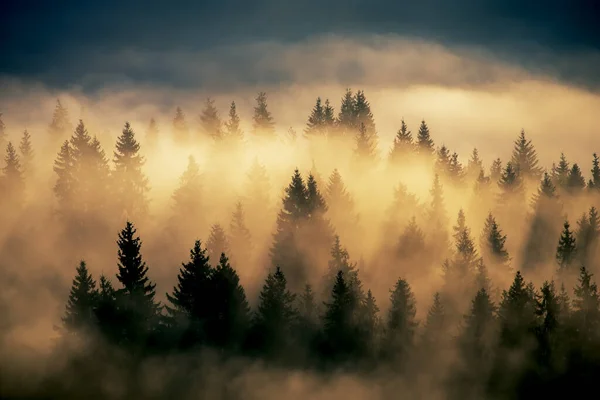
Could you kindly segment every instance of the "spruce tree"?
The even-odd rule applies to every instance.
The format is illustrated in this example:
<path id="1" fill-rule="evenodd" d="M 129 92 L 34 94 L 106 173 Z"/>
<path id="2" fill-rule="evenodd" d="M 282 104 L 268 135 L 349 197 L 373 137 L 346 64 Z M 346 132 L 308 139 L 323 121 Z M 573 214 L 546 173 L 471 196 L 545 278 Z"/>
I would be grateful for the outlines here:
<path id="1" fill-rule="evenodd" d="M 591 175 L 592 176 L 590 180 L 591 184 L 590 187 L 594 188 L 595 190 L 600 191 L 600 159 L 597 153 L 594 153 L 593 156 Z"/>
<path id="2" fill-rule="evenodd" d="M 324 130 L 325 120 L 325 111 L 321 101 L 321 97 L 318 97 L 315 105 L 311 112 L 307 122 L 307 125 L 305 129 L 305 133 L 310 136 L 320 136 L 325 134 L 325 128 Z"/>
<path id="3" fill-rule="evenodd" d="M 519 136 L 515 141 L 512 155 L 511 162 L 518 174 L 525 178 L 529 178 L 539 180 L 543 170 L 538 166 L 539 162 L 537 157 L 537 153 L 531 141 L 526 138 L 524 129 L 522 130 Z"/>
<path id="4" fill-rule="evenodd" d="M 347 284 L 351 281 L 356 281 L 358 278 L 358 272 L 356 268 L 356 263 L 351 262 L 349 254 L 346 248 L 342 246 L 339 236 L 336 235 L 330 252 L 330 258 L 328 262 L 328 269 L 324 278 L 324 293 L 325 297 L 328 297 L 333 287 L 336 277 L 340 271 L 342 272 Z"/>
<path id="5" fill-rule="evenodd" d="M 382 322 L 379 316 L 379 308 L 371 290 L 368 290 L 366 295 L 360 307 L 358 327 L 361 341 L 359 350 L 364 358 L 368 360 L 374 360 L 374 357 L 377 355 L 379 348 L 381 336 Z"/>
<path id="6" fill-rule="evenodd" d="M 6 153 L 4 159 L 4 165 L 2 169 L 3 175 L 3 181 L 4 189 L 11 204 L 10 206 L 16 206 L 22 202 L 24 190 L 24 183 L 21 164 L 19 157 L 13 144 L 9 141 L 6 149 Z"/>
<path id="7" fill-rule="evenodd" d="M 4 123 L 2 119 L 2 113 L 0 113 L 0 149 L 4 149 L 8 141 L 8 135 L 6 132 L 6 128 Z"/>
<path id="8" fill-rule="evenodd" d="M 463 184 L 464 173 L 464 169 L 458 158 L 458 154 L 455 152 L 451 155 L 450 160 L 449 167 L 448 171 L 450 179 L 457 185 Z"/>
<path id="9" fill-rule="evenodd" d="M 72 282 L 68 300 L 67 301 L 65 313 L 62 319 L 63 324 L 66 329 L 71 332 L 75 332 L 84 329 L 90 329 L 95 327 L 96 322 L 95 313 L 98 297 L 98 292 L 96 288 L 96 284 L 88 270 L 85 261 L 81 261 L 76 269 L 76 275 Z"/>
<path id="10" fill-rule="evenodd" d="M 364 125 L 365 135 L 369 142 L 375 147 L 377 147 L 378 141 L 375 123 L 373 115 L 371 111 L 370 103 L 368 101 L 363 90 L 360 90 L 355 93 L 354 110 L 357 125 L 359 129 Z"/>
<path id="11" fill-rule="evenodd" d="M 186 221 L 193 221 L 202 226 L 205 218 L 205 214 L 203 208 L 203 184 L 199 166 L 194 157 L 190 155 L 188 158 L 188 163 L 186 169 L 179 179 L 179 185 L 172 195 L 174 213 L 178 218 L 177 224 Z"/>
<path id="12" fill-rule="evenodd" d="M 303 291 L 297 299 L 298 301 L 298 324 L 297 329 L 299 338 L 302 344 L 309 347 L 314 344 L 314 341 L 318 333 L 319 327 L 320 308 L 317 305 L 314 292 L 312 287 L 310 284 L 306 284 Z"/>
<path id="13" fill-rule="evenodd" d="M 576 254 L 577 250 L 576 245 L 576 241 L 575 237 L 573 233 L 570 229 L 570 225 L 567 219 L 563 226 L 563 230 L 560 237 L 556 251 L 556 260 L 558 264 L 560 272 L 568 272 L 573 264 L 576 258 Z"/>
<path id="14" fill-rule="evenodd" d="M 425 240 L 425 236 L 423 232 L 417 224 L 415 216 L 413 216 L 399 238 L 397 248 L 397 252 L 399 259 L 405 262 L 409 262 L 417 260 L 422 260 L 426 253 L 427 248 Z"/>
<path id="15" fill-rule="evenodd" d="M 213 268 L 220 258 L 221 254 L 224 253 L 229 254 L 229 242 L 225 231 L 220 224 L 212 224 L 210 234 L 206 244 L 209 259 L 213 261 Z"/>
<path id="16" fill-rule="evenodd" d="M 431 157 L 434 152 L 434 142 L 430 135 L 429 129 L 425 121 L 423 120 L 420 125 L 418 135 L 417 134 L 416 146 L 417 154 L 424 156 Z"/>
<path id="17" fill-rule="evenodd" d="M 209 342 L 218 347 L 235 350 L 239 348 L 242 344 L 249 327 L 250 319 L 250 309 L 246 297 L 244 288 L 241 286 L 238 274 L 230 265 L 227 257 L 222 253 L 217 266 L 213 271 L 210 284 L 211 288 L 211 296 L 209 305 L 210 317 L 207 326 L 209 333 Z"/>
<path id="18" fill-rule="evenodd" d="M 446 339 L 448 324 L 448 319 L 445 308 L 440 293 L 436 292 L 433 297 L 433 303 L 428 311 L 424 326 L 423 341 L 424 346 L 429 350 L 438 348 Z"/>
<path id="19" fill-rule="evenodd" d="M 490 167 L 490 178 L 492 182 L 497 183 L 500 179 L 502 175 L 503 168 L 502 166 L 502 162 L 500 158 L 496 158 L 492 163 Z"/>
<path id="20" fill-rule="evenodd" d="M 180 344 L 185 347 L 199 344 L 207 340 L 207 324 L 213 307 L 218 307 L 214 303 L 211 281 L 214 272 L 210 266 L 206 249 L 202 248 L 200 240 L 196 240 L 190 252 L 190 260 L 186 263 L 182 263 L 177 279 L 177 284 L 173 289 L 172 294 L 166 294 L 167 299 L 170 304 L 165 307 L 173 327 L 182 335 Z"/>
<path id="21" fill-rule="evenodd" d="M 360 162 L 369 162 L 373 163 L 377 159 L 376 146 L 372 138 L 368 133 L 366 125 L 364 123 L 360 123 L 357 136 L 356 137 L 356 143 L 355 147 L 354 152 L 356 159 Z"/>
<path id="22" fill-rule="evenodd" d="M 29 180 L 33 175 L 33 168 L 34 152 L 32 146 L 31 140 L 31 136 L 26 129 L 23 133 L 19 146 L 20 156 L 20 160 L 22 168 L 22 172 L 25 180 Z"/>
<path id="23" fill-rule="evenodd" d="M 145 141 L 149 149 L 156 149 L 159 139 L 159 132 L 157 124 L 154 118 L 151 118 L 146 132 Z"/>
<path id="24" fill-rule="evenodd" d="M 214 103 L 214 100 L 208 97 L 205 102 L 204 108 L 201 113 L 200 118 L 202 133 L 216 141 L 219 141 L 223 139 L 222 123 L 217 109 Z"/>
<path id="25" fill-rule="evenodd" d="M 597 284 L 592 280 L 592 276 L 585 267 L 581 267 L 579 277 L 578 283 L 574 289 L 573 310 L 573 316 L 577 333 L 577 338 L 585 349 L 589 349 L 589 344 L 597 341 L 599 335 L 597 330 L 600 326 L 600 296 L 598 292 Z"/>
<path id="26" fill-rule="evenodd" d="M 268 274 L 262 289 L 259 295 L 259 303 L 253 320 L 255 344 L 269 356 L 274 356 L 284 349 L 290 344 L 291 332 L 297 317 L 297 311 L 294 306 L 295 300 L 295 295 L 290 292 L 287 287 L 287 281 L 284 274 L 280 268 L 276 267 L 275 272 Z"/>
<path id="27" fill-rule="evenodd" d="M 600 240 L 600 218 L 597 209 L 593 206 L 589 209 L 589 213 L 584 213 L 582 217 L 578 222 L 578 228 L 576 237 L 578 261 L 583 265 L 589 265 L 593 262 L 593 258 L 596 252 L 597 247 Z"/>
<path id="28" fill-rule="evenodd" d="M 238 201 L 235 206 L 230 223 L 228 240 L 231 250 L 233 264 L 239 269 L 244 263 L 248 263 L 252 255 L 253 246 L 252 241 L 252 236 L 246 225 L 246 221 L 244 209 L 242 202 Z"/>
<path id="29" fill-rule="evenodd" d="M 547 172 L 544 172 L 543 178 L 537 191 L 533 196 L 530 204 L 534 211 L 539 211 L 544 208 L 547 207 L 551 200 L 558 198 L 555 185 L 554 185 L 550 176 Z"/>
<path id="30" fill-rule="evenodd" d="M 566 189 L 568 186 L 568 181 L 570 170 L 570 165 L 566 158 L 565 154 L 561 152 L 559 164 L 552 170 L 552 176 L 554 185 L 563 189 Z"/>
<path id="31" fill-rule="evenodd" d="M 483 167 L 483 163 L 479 156 L 478 148 L 474 148 L 470 158 L 467 165 L 466 172 L 470 180 L 476 179 L 484 170 Z"/>
<path id="32" fill-rule="evenodd" d="M 434 168 L 437 174 L 444 177 L 448 177 L 449 175 L 451 157 L 449 149 L 444 145 L 437 149 L 436 159 Z"/>
<path id="33" fill-rule="evenodd" d="M 577 194 L 581 193 L 586 186 L 585 178 L 583 176 L 581 170 L 577 163 L 573 164 L 569 173 L 568 178 L 566 184 L 568 191 L 572 194 Z"/>
<path id="34" fill-rule="evenodd" d="M 337 169 L 334 169 L 329 178 L 324 195 L 325 201 L 328 206 L 328 215 L 330 218 L 337 231 L 342 232 L 347 232 L 347 228 L 354 227 L 357 217 L 354 210 L 354 202 L 352 196 L 347 190 L 341 175 Z"/>
<path id="35" fill-rule="evenodd" d="M 54 193 L 57 198 L 59 206 L 59 213 L 61 213 L 63 217 L 68 215 L 68 210 L 72 209 L 74 198 L 75 179 L 74 176 L 74 161 L 72 151 L 68 141 L 65 140 L 55 161 L 53 169 L 57 176 L 56 182 L 53 188 Z"/>
<path id="36" fill-rule="evenodd" d="M 176 144 L 186 144 L 189 140 L 189 129 L 186 121 L 185 116 L 181 108 L 177 106 L 173 122 L 173 138 Z"/>
<path id="37" fill-rule="evenodd" d="M 237 110 L 235 102 L 231 102 L 229 113 L 229 118 L 225 125 L 225 135 L 230 143 L 236 143 L 239 145 L 243 141 L 244 137 L 243 133 L 240 127 L 240 118 L 237 113 Z"/>
<path id="38" fill-rule="evenodd" d="M 510 267 L 510 257 L 508 252 L 505 247 L 507 236 L 503 233 L 491 212 L 490 212 L 485 222 L 484 228 L 480 240 L 480 246 L 485 263 L 501 266 L 508 272 Z"/>
<path id="39" fill-rule="evenodd" d="M 253 132 L 256 137 L 273 137 L 275 134 L 275 125 L 274 120 L 267 106 L 267 96 L 265 92 L 259 92 L 256 98 L 256 106 L 254 107 L 253 124 Z"/>
<path id="40" fill-rule="evenodd" d="M 398 130 L 394 139 L 393 146 L 389 155 L 389 161 L 394 164 L 397 164 L 403 161 L 406 161 L 406 159 L 409 155 L 413 154 L 414 148 L 413 138 L 411 132 L 408 128 L 403 118 L 402 120 L 400 129 Z"/>
<path id="41" fill-rule="evenodd" d="M 504 169 L 499 181 L 498 180 L 498 185 L 501 193 L 500 194 L 501 198 L 504 198 L 512 196 L 521 195 L 523 192 L 523 187 L 519 172 L 513 165 L 512 162 L 509 162 Z"/>
<path id="42" fill-rule="evenodd" d="M 331 105 L 328 98 L 327 100 L 326 98 L 323 112 L 324 118 L 324 131 L 327 136 L 331 137 L 336 135 L 336 120 L 334 114 L 334 109 Z"/>
<path id="43" fill-rule="evenodd" d="M 562 298 L 563 294 L 556 293 L 554 282 L 545 281 L 542 285 L 539 298 L 536 309 L 536 314 L 540 320 L 537 329 L 537 335 L 538 347 L 536 351 L 538 363 L 543 375 L 550 376 L 559 372 L 564 368 L 566 360 L 568 347 L 566 334 L 567 330 L 568 316 L 565 312 Z"/>
<path id="44" fill-rule="evenodd" d="M 355 110 L 356 109 L 355 102 L 356 104 L 355 98 L 351 89 L 347 89 L 341 101 L 340 111 L 338 115 L 338 126 L 340 131 L 339 133 L 344 137 L 355 137 L 357 128 L 358 128 L 356 115 Z"/>
<path id="45" fill-rule="evenodd" d="M 142 169 L 145 163 L 144 157 L 139 154 L 140 149 L 140 145 L 135 138 L 135 134 L 131 128 L 130 124 L 126 122 L 122 133 L 117 140 L 114 153 L 114 162 L 115 166 L 114 177 L 114 182 L 117 199 L 120 204 L 122 212 L 129 216 L 137 216 L 146 215 L 148 208 L 147 194 L 149 190 L 148 178 L 145 175 Z"/>
<path id="46" fill-rule="evenodd" d="M 63 106 L 59 99 L 57 99 L 56 106 L 53 115 L 52 120 L 49 127 L 49 136 L 55 141 L 59 141 L 65 139 L 68 134 L 72 131 L 72 126 L 69 120 L 68 110 Z"/>
<path id="47" fill-rule="evenodd" d="M 385 352 L 384 356 L 391 358 L 398 362 L 404 363 L 407 361 L 413 346 L 416 329 L 418 325 L 416 318 L 416 300 L 408 282 L 403 279 L 399 279 L 396 283 L 390 295 L 390 301 L 391 305 L 387 315 L 385 336 L 384 341 L 383 348 Z"/>

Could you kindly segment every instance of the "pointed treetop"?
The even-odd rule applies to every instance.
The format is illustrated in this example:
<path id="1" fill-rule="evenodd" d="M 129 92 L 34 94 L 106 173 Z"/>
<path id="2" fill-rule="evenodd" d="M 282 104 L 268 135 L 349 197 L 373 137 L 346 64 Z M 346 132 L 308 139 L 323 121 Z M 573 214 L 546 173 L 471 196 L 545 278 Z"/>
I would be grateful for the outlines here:
<path id="1" fill-rule="evenodd" d="M 560 236 L 556 252 L 556 259 L 559 266 L 560 272 L 568 270 L 574 262 L 576 255 L 576 240 L 574 235 L 570 228 L 569 220 L 565 220 L 563 227 L 563 230 Z"/>
<path id="2" fill-rule="evenodd" d="M 222 140 L 222 123 L 218 111 L 216 107 L 213 99 L 209 97 L 205 102 L 204 108 L 201 113 L 200 118 L 201 126 L 204 134 L 209 136 L 216 140 Z"/>
<path id="3" fill-rule="evenodd" d="M 244 137 L 240 127 L 240 118 L 237 112 L 236 104 L 232 101 L 229 112 L 229 120 L 225 124 L 225 130 L 227 138 L 241 141 Z"/>
<path id="4" fill-rule="evenodd" d="M 537 153 L 531 141 L 526 138 L 524 129 L 522 130 L 519 136 L 515 141 L 511 161 L 514 167 L 522 176 L 530 178 L 539 179 L 542 173 L 542 169 L 538 166 L 539 162 L 537 157 Z"/>
<path id="5" fill-rule="evenodd" d="M 254 108 L 253 123 L 254 135 L 268 137 L 275 135 L 275 125 L 273 117 L 268 109 L 267 102 L 267 94 L 264 92 L 259 92 L 256 98 L 256 105 Z"/>
<path id="6" fill-rule="evenodd" d="M 432 156 L 435 150 L 433 140 L 430 136 L 430 132 L 425 120 L 422 120 L 417 137 L 416 145 L 418 154 L 428 156 Z"/>

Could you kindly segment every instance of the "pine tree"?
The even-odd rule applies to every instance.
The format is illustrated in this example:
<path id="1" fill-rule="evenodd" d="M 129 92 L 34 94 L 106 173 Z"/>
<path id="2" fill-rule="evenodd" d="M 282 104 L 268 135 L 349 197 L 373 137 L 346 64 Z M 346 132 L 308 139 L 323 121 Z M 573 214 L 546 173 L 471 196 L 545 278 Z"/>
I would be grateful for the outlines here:
<path id="1" fill-rule="evenodd" d="M 575 194 L 579 193 L 585 189 L 586 185 L 585 179 L 582 174 L 578 164 L 573 164 L 569 173 L 566 185 L 570 193 Z"/>
<path id="2" fill-rule="evenodd" d="M 349 254 L 346 248 L 341 245 L 340 238 L 336 234 L 330 253 L 330 258 L 328 262 L 328 270 L 324 279 L 324 289 L 325 297 L 329 296 L 334 285 L 337 274 L 341 271 L 346 280 L 346 283 L 357 280 L 358 272 L 356 268 L 356 264 L 351 262 Z"/>
<path id="3" fill-rule="evenodd" d="M 491 166 L 490 167 L 490 178 L 492 182 L 497 183 L 500 179 L 502 175 L 503 168 L 502 167 L 502 162 L 500 158 L 498 158 L 493 161 Z"/>
<path id="4" fill-rule="evenodd" d="M 471 157 L 468 162 L 466 170 L 468 175 L 470 179 L 475 179 L 484 171 L 483 167 L 483 163 L 479 156 L 478 149 L 474 148 L 472 152 Z"/>
<path id="5" fill-rule="evenodd" d="M 445 338 L 443 337 L 447 335 L 448 321 L 446 311 L 439 292 L 436 292 L 433 297 L 433 303 L 428 312 L 424 326 L 423 341 L 425 348 L 429 349 L 436 348 L 441 345 Z"/>
<path id="6" fill-rule="evenodd" d="M 458 155 L 455 151 L 451 156 L 448 170 L 449 176 L 455 184 L 459 185 L 463 183 L 464 173 L 464 169 L 458 158 Z"/>
<path id="7" fill-rule="evenodd" d="M 365 298 L 360 307 L 359 324 L 359 329 L 361 340 L 361 354 L 368 359 L 377 355 L 379 348 L 382 324 L 381 320 L 378 314 L 380 310 L 374 297 L 371 290 L 368 290 Z"/>
<path id="8" fill-rule="evenodd" d="M 96 323 L 95 315 L 98 293 L 96 288 L 96 284 L 88 270 L 85 261 L 81 261 L 76 270 L 76 275 L 73 280 L 66 306 L 65 315 L 61 318 L 66 329 L 71 332 L 75 332 L 80 330 L 93 328 Z"/>
<path id="9" fill-rule="evenodd" d="M 181 108 L 177 106 L 175 116 L 173 120 L 173 136 L 175 143 L 180 144 L 186 144 L 189 140 L 189 129 L 186 121 L 185 116 Z"/>
<path id="10" fill-rule="evenodd" d="M 0 149 L 4 149 L 8 141 L 8 135 L 6 132 L 6 128 L 4 123 L 2 119 L 2 113 L 0 113 Z"/>
<path id="11" fill-rule="evenodd" d="M 212 225 L 209 237 L 206 243 L 207 250 L 209 259 L 211 259 L 216 264 L 220 258 L 220 254 L 224 253 L 229 254 L 229 242 L 225 231 L 220 224 Z"/>
<path id="12" fill-rule="evenodd" d="M 592 176 L 590 181 L 591 183 L 591 187 L 599 191 L 600 191 L 600 159 L 597 154 L 598 153 L 594 153 L 593 156 L 593 166 L 591 170 L 591 172 Z"/>
<path id="13" fill-rule="evenodd" d="M 404 279 L 399 279 L 391 291 L 390 300 L 391 305 L 387 315 L 386 330 L 383 348 L 386 356 L 398 361 L 406 362 L 414 343 L 415 332 L 418 325 L 416 318 L 416 304 L 415 297 L 408 283 Z"/>
<path id="14" fill-rule="evenodd" d="M 531 206 L 536 212 L 543 208 L 547 206 L 551 200 L 558 198 L 555 185 L 554 185 L 550 176 L 546 171 L 544 174 L 542 180 L 536 194 L 532 198 L 531 202 Z"/>
<path id="15" fill-rule="evenodd" d="M 54 164 L 53 170 L 57 175 L 57 179 L 53 189 L 59 204 L 59 212 L 64 216 L 68 214 L 68 210 L 73 206 L 75 181 L 74 174 L 74 161 L 72 151 L 67 140 L 65 140 Z"/>
<path id="16" fill-rule="evenodd" d="M 573 233 L 570 229 L 570 225 L 567 219 L 564 223 L 563 228 L 558 244 L 556 252 L 556 260 L 558 264 L 560 272 L 567 272 L 571 267 L 576 257 L 577 248 L 576 247 L 576 240 Z"/>
<path id="17" fill-rule="evenodd" d="M 451 157 L 450 152 L 446 146 L 442 145 L 437 151 L 437 158 L 435 162 L 435 172 L 441 176 L 447 177 L 449 174 Z"/>
<path id="18" fill-rule="evenodd" d="M 592 276 L 585 267 L 580 267 L 579 281 L 574 290 L 573 309 L 573 315 L 578 336 L 579 341 L 586 344 L 593 343 L 598 339 L 598 329 L 600 325 L 600 297 L 596 283 L 592 281 Z"/>
<path id="19" fill-rule="evenodd" d="M 222 123 L 218 111 L 214 103 L 214 100 L 208 97 L 205 102 L 205 106 L 201 113 L 200 118 L 201 126 L 203 134 L 210 137 L 216 141 L 223 140 Z"/>
<path id="20" fill-rule="evenodd" d="M 370 103 L 368 101 L 363 90 L 360 90 L 355 93 L 354 110 L 357 125 L 359 129 L 364 125 L 366 137 L 371 144 L 376 148 L 378 141 L 375 123 L 373 115 L 371 111 Z"/>
<path id="21" fill-rule="evenodd" d="M 403 161 L 406 161 L 406 158 L 414 152 L 414 146 L 412 134 L 405 122 L 403 118 L 401 121 L 401 126 L 395 136 L 392 149 L 389 155 L 389 162 L 396 164 Z"/>
<path id="22" fill-rule="evenodd" d="M 114 160 L 115 166 L 114 177 L 114 181 L 117 197 L 123 212 L 130 216 L 138 216 L 143 215 L 147 212 L 148 206 L 147 194 L 149 190 L 148 179 L 145 175 L 142 169 L 146 160 L 139 153 L 140 149 L 140 145 L 135 138 L 135 134 L 131 128 L 130 124 L 126 122 L 123 130 L 117 141 L 114 153 Z"/>
<path id="23" fill-rule="evenodd" d="M 561 153 L 559 162 L 557 166 L 552 170 L 552 174 L 553 182 L 556 186 L 561 188 L 566 189 L 568 185 L 568 180 L 569 176 L 570 168 L 569 162 L 568 162 L 564 153 Z"/>
<path id="24" fill-rule="evenodd" d="M 104 275 L 100 275 L 99 287 L 96 307 L 94 311 L 98 326 L 102 335 L 111 342 L 118 342 L 122 333 L 120 330 L 122 329 L 117 300 L 117 293 L 109 279 Z"/>
<path id="25" fill-rule="evenodd" d="M 24 185 L 22 170 L 19 157 L 11 141 L 9 141 L 6 149 L 6 153 L 4 159 L 4 165 L 2 169 L 3 174 L 2 183 L 7 194 L 7 197 L 11 203 L 11 207 L 21 203 L 22 199 L 23 199 Z"/>
<path id="26" fill-rule="evenodd" d="M 265 283 L 259 295 L 259 304 L 253 320 L 255 335 L 261 335 L 256 338 L 258 347 L 263 349 L 267 355 L 275 355 L 289 344 L 291 335 L 291 330 L 297 317 L 297 311 L 294 306 L 295 299 L 295 295 L 290 292 L 287 287 L 287 281 L 284 274 L 278 266 L 274 273 L 269 273 L 265 281 Z"/>
<path id="27" fill-rule="evenodd" d="M 372 136 L 369 135 L 365 124 L 361 123 L 359 126 L 358 133 L 356 137 L 356 143 L 354 153 L 356 158 L 361 162 L 375 162 L 377 156 L 376 149 L 376 145 L 373 140 Z"/>
<path id="28" fill-rule="evenodd" d="M 589 210 L 589 217 L 586 212 L 578 222 L 578 228 L 576 237 L 578 261 L 583 265 L 590 265 L 593 261 L 594 256 L 600 239 L 600 218 L 597 209 L 592 206 Z"/>
<path id="29" fill-rule="evenodd" d="M 431 157 L 434 152 L 434 141 L 431 139 L 429 129 L 424 119 L 421 123 L 417 137 L 416 147 L 417 151 L 417 154 L 424 156 Z"/>
<path id="30" fill-rule="evenodd" d="M 188 158 L 188 164 L 185 170 L 179 179 L 179 186 L 174 192 L 172 196 L 173 202 L 173 209 L 182 220 L 189 220 L 198 222 L 204 220 L 204 215 L 202 207 L 203 199 L 203 190 L 202 179 L 199 167 L 194 157 L 190 155 Z"/>
<path id="31" fill-rule="evenodd" d="M 233 349 L 238 349 L 241 345 L 249 328 L 250 318 L 250 309 L 246 297 L 244 288 L 240 284 L 239 277 L 237 273 L 230 265 L 227 257 L 222 253 L 218 264 L 212 275 L 211 282 L 211 288 L 210 311 L 211 317 L 208 322 L 207 326 L 209 330 L 209 341 L 218 347 Z"/>
<path id="32" fill-rule="evenodd" d="M 321 102 L 321 98 L 318 97 L 315 105 L 308 119 L 307 125 L 305 129 L 305 132 L 307 135 L 320 136 L 325 134 L 324 126 L 325 124 L 325 111 L 323 106 Z"/>
<path id="33" fill-rule="evenodd" d="M 338 125 L 340 129 L 340 134 L 345 137 L 354 137 L 356 133 L 358 127 L 356 115 L 355 111 L 356 107 L 356 102 L 355 98 L 351 89 L 347 89 L 341 101 L 340 111 L 338 115 Z"/>
<path id="34" fill-rule="evenodd" d="M 256 98 L 256 103 L 258 104 L 254 107 L 253 124 L 253 131 L 255 136 L 262 137 L 273 137 L 275 134 L 275 124 L 272 116 L 270 112 L 267 107 L 267 96 L 265 92 L 259 92 Z"/>
<path id="35" fill-rule="evenodd" d="M 299 335 L 308 345 L 314 337 L 318 329 L 320 310 L 316 303 L 314 292 L 310 284 L 306 284 L 301 294 L 298 298 L 298 328 L 303 332 Z"/>
<path id="36" fill-rule="evenodd" d="M 34 154 L 31 142 L 31 136 L 27 130 L 25 130 L 22 136 L 19 147 L 20 155 L 20 160 L 22 168 L 22 172 L 25 179 L 26 180 L 30 179 L 33 175 L 33 164 Z"/>
<path id="37" fill-rule="evenodd" d="M 513 282 L 508 291 L 504 290 L 498 313 L 498 318 L 500 323 L 501 333 L 501 344 L 509 348 L 518 348 L 524 345 L 531 337 L 537 324 L 535 313 L 535 300 L 531 291 L 525 283 L 520 271 L 517 271 Z"/>
<path id="38" fill-rule="evenodd" d="M 508 252 L 505 247 L 507 236 L 504 235 L 492 213 L 490 212 L 485 222 L 484 228 L 480 240 L 480 246 L 485 263 L 502 266 L 507 272 L 510 271 L 510 262 L 511 260 Z"/>
<path id="39" fill-rule="evenodd" d="M 504 198 L 515 195 L 519 195 L 523 193 L 523 188 L 522 181 L 520 177 L 520 173 L 516 170 L 510 161 L 506 166 L 498 183 L 501 192 L 500 197 Z"/>
<path id="40" fill-rule="evenodd" d="M 324 118 L 324 131 L 327 136 L 331 137 L 336 135 L 336 121 L 334 113 L 334 109 L 331 105 L 328 98 L 327 100 L 326 98 L 323 112 Z"/>
<path id="41" fill-rule="evenodd" d="M 225 135 L 229 142 L 239 144 L 243 141 L 244 137 L 243 133 L 240 127 L 240 118 L 237 113 L 237 110 L 235 102 L 232 102 L 230 106 L 229 116 L 229 120 L 225 124 Z"/>
<path id="42" fill-rule="evenodd" d="M 231 250 L 233 264 L 238 267 L 243 265 L 244 263 L 248 263 L 252 255 L 252 236 L 246 225 L 245 213 L 243 205 L 241 201 L 238 201 L 235 206 L 230 223 L 228 240 Z"/>
<path id="43" fill-rule="evenodd" d="M 511 162 L 517 173 L 525 178 L 531 178 L 538 181 L 543 171 L 538 165 L 539 163 L 537 156 L 537 153 L 531 141 L 526 139 L 524 130 L 522 130 L 514 145 Z"/>
<path id="44" fill-rule="evenodd" d="M 72 126 L 69 120 L 68 110 L 63 106 L 61 102 L 57 98 L 56 106 L 53 115 L 52 120 L 49 127 L 49 134 L 52 139 L 56 141 L 64 139 L 72 130 Z"/>
<path id="45" fill-rule="evenodd" d="M 145 138 L 148 148 L 152 149 L 156 149 L 159 139 L 159 132 L 157 124 L 154 118 L 151 118 L 149 124 L 148 129 L 147 129 Z"/>
<path id="46" fill-rule="evenodd" d="M 354 202 L 352 197 L 347 190 L 341 175 L 338 169 L 334 169 L 329 177 L 324 196 L 325 201 L 329 206 L 328 211 L 335 226 L 339 229 L 343 231 L 340 226 L 342 221 L 347 220 L 352 218 L 354 211 Z"/>
<path id="47" fill-rule="evenodd" d="M 397 248 L 397 253 L 400 260 L 407 262 L 418 260 L 422 260 L 425 255 L 427 250 L 424 233 L 419 227 L 414 216 L 413 216 L 399 238 Z"/>

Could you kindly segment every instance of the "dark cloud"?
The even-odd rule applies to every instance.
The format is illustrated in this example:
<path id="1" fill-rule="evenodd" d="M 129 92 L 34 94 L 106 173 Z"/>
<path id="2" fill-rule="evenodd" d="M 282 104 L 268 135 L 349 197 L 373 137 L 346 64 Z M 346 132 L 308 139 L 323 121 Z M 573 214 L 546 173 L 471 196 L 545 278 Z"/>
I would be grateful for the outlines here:
<path id="1" fill-rule="evenodd" d="M 308 0 L 291 2 L 275 0 L 242 1 L 236 0 L 166 2 L 162 1 L 120 1 L 108 0 L 100 2 L 65 1 L 57 2 L 24 0 L 3 5 L 0 14 L 0 31 L 2 54 L 0 58 L 0 74 L 40 80 L 52 86 L 64 87 L 69 84 L 86 82 L 90 89 L 107 79 L 125 82 L 163 83 L 177 85 L 183 79 L 161 59 L 175 53 L 202 52 L 206 57 L 200 62 L 210 66 L 210 55 L 223 46 L 240 46 L 251 43 L 270 41 L 287 44 L 326 34 L 335 34 L 348 37 L 391 33 L 406 37 L 416 37 L 437 42 L 449 47 L 464 46 L 480 47 L 502 59 L 537 70 L 551 71 L 554 76 L 572 83 L 596 89 L 600 83 L 596 71 L 586 63 L 574 65 L 568 61 L 600 52 L 600 6 L 593 0 L 548 0 L 544 2 L 527 2 L 512 0 L 459 0 L 455 1 L 437 0 L 404 1 L 382 0 Z M 252 66 L 243 75 L 252 82 L 275 81 L 289 78 L 275 66 L 278 60 L 272 59 L 258 70 Z M 154 64 L 132 65 L 132 59 L 122 60 L 115 57 L 125 54 L 142 54 L 138 61 L 147 61 L 150 53 L 155 60 Z M 253 59 L 243 58 L 243 54 L 227 56 L 237 65 L 252 64 Z M 350 78 L 361 73 L 350 65 L 341 74 Z"/>

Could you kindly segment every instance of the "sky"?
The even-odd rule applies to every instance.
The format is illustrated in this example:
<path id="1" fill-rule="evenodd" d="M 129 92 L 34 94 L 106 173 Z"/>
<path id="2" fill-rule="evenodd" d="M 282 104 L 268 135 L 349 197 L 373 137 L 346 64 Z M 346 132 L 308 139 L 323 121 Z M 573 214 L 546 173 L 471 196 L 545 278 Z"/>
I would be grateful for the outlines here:
<path id="1" fill-rule="evenodd" d="M 544 1 L 490 0 L 367 0 L 314 0 L 292 1 L 268 0 L 248 1 L 238 0 L 198 1 L 118 1 L 110 0 L 91 2 L 65 0 L 60 2 L 23 0 L 6 2 L 0 8 L 0 77 L 43 82 L 48 87 L 63 88 L 77 85 L 87 91 L 95 91 L 108 81 L 187 87 L 201 87 L 207 84 L 201 79 L 183 81 L 178 67 L 163 63 L 151 68 L 132 59 L 131 54 L 152 55 L 155 59 L 177 52 L 211 54 L 257 42 L 292 45 L 323 36 L 363 37 L 371 35 L 394 35 L 436 42 L 450 48 L 474 47 L 485 51 L 506 62 L 522 66 L 530 70 L 548 72 L 557 79 L 592 90 L 600 88 L 600 77 L 594 69 L 600 50 L 600 3 L 594 0 L 548 0 Z M 259 84 L 265 81 L 284 81 L 292 79 L 284 74 L 269 74 L 255 68 L 240 68 L 244 63 L 254 65 L 257 55 L 228 55 L 240 67 L 236 74 L 245 82 Z"/>

